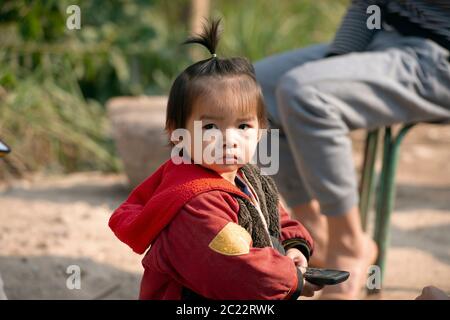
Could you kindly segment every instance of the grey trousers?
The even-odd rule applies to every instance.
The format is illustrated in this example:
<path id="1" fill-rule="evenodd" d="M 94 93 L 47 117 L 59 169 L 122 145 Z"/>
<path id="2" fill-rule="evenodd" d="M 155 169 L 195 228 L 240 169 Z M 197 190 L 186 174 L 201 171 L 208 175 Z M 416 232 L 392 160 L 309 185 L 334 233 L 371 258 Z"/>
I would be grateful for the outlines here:
<path id="1" fill-rule="evenodd" d="M 280 168 L 274 178 L 283 197 L 291 208 L 315 198 L 320 202 L 322 214 L 339 216 L 358 204 L 357 181 L 352 155 L 351 141 L 348 135 L 350 130 L 363 128 L 370 129 L 393 124 L 450 119 L 450 73 L 449 52 L 432 41 L 416 37 L 404 37 L 395 32 L 382 30 L 378 32 L 366 51 L 323 59 L 329 45 L 317 45 L 272 56 L 255 63 L 256 75 L 263 91 L 271 127 L 280 129 Z"/>

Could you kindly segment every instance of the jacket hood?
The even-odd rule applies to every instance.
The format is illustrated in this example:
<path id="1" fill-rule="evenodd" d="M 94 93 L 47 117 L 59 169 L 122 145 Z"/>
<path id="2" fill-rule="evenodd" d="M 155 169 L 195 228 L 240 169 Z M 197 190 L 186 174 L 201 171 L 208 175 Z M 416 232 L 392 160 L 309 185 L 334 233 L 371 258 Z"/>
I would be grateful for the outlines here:
<path id="1" fill-rule="evenodd" d="M 198 194 L 214 190 L 220 190 L 240 196 L 248 198 L 248 196 L 231 183 L 213 171 L 196 164 L 176 164 L 170 159 L 163 164 L 150 176 L 133 190 L 128 199 L 115 210 L 109 220 L 109 226 L 117 237 L 123 242 L 130 246 L 133 251 L 139 254 L 144 253 L 162 230 L 166 227 L 185 204 Z"/>

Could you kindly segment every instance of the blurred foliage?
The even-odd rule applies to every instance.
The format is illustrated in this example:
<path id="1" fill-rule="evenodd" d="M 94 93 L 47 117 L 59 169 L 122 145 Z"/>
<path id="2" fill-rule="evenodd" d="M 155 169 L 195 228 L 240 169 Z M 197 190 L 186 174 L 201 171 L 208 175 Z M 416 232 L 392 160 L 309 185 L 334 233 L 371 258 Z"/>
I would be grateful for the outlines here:
<path id="1" fill-rule="evenodd" d="M 122 95 L 167 94 L 174 77 L 193 61 L 188 50 L 179 45 L 188 34 L 190 1 L 138 0 L 91 1 L 87 0 L 0 0 L 0 135 L 14 150 L 1 165 L 0 176 L 40 170 L 67 172 L 79 170 L 95 170 L 114 171 L 120 169 L 108 131 L 104 103 L 110 97 Z M 254 61 L 268 55 L 331 39 L 349 1 L 342 0 L 280 0 L 212 0 L 211 5 L 211 16 L 223 18 L 224 34 L 218 50 L 220 55 L 233 55 L 246 56 Z M 81 30 L 66 29 L 67 7 L 74 4 L 81 8 Z"/>
<path id="2" fill-rule="evenodd" d="M 331 41 L 349 2 L 345 0 L 283 0 L 279 1 L 267 0 L 247 0 L 243 1 L 233 0 L 212 1 L 212 14 L 224 17 L 223 25 L 225 30 L 223 40 L 220 46 L 226 55 L 244 55 L 255 61 L 276 53 L 299 48 L 326 41 Z"/>
<path id="3" fill-rule="evenodd" d="M 110 97 L 120 95 L 152 94 L 167 86 L 170 78 L 179 68 L 172 62 L 179 60 L 176 50 L 171 49 L 174 45 L 169 43 L 170 37 L 166 34 L 167 41 L 155 41 L 157 28 L 163 29 L 168 26 L 154 24 L 155 11 L 151 1 L 47 1 L 2 1 L 0 8 L 0 135 L 14 150 L 5 160 L 7 172 L 18 173 L 40 170 L 67 172 L 78 170 L 117 170 L 118 165 L 113 146 L 107 131 L 105 113 L 102 104 Z M 81 7 L 81 30 L 70 30 L 66 29 L 67 7 L 75 3 Z"/>

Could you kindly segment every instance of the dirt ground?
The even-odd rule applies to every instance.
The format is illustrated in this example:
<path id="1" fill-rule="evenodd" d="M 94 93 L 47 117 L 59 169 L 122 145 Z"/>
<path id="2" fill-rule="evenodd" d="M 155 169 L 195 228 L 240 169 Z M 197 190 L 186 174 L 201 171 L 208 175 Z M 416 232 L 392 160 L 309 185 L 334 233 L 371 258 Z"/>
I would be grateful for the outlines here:
<path id="1" fill-rule="evenodd" d="M 0 273 L 4 281 L 6 293 L 9 299 L 135 299 L 138 294 L 142 268 L 140 262 L 141 258 L 116 239 L 107 226 L 110 214 L 127 195 L 126 178 L 122 175 L 105 175 L 93 172 L 72 174 L 65 176 L 48 176 L 36 175 L 22 180 L 10 181 L 0 187 Z M 389 299 L 411 299 L 417 296 L 423 287 L 431 284 L 450 292 L 450 127 L 422 125 L 413 130 L 407 137 L 402 147 L 397 183 L 397 194 L 395 210 L 392 220 L 391 245 L 388 255 L 387 272 L 382 296 L 376 298 Z M 69 276 L 66 269 L 72 265 L 79 266 L 81 271 L 81 289 L 67 289 L 66 282 Z M 356 132 L 353 136 L 355 163 L 359 169 L 362 160 L 361 153 L 364 132 Z"/>

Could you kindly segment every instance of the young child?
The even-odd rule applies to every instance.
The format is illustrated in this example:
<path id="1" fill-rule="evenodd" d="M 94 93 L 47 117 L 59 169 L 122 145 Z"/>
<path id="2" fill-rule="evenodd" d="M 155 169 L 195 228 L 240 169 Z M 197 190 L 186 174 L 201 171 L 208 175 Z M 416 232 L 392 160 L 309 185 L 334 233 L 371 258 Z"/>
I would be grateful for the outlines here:
<path id="1" fill-rule="evenodd" d="M 223 154 L 218 161 L 211 163 L 198 158 L 192 148 L 184 150 L 193 163 L 176 163 L 172 157 L 133 191 L 126 201 L 119 206 L 110 218 L 109 225 L 118 238 L 140 254 L 149 249 L 143 259 L 144 273 L 141 284 L 140 299 L 296 299 L 301 295 L 312 296 L 319 288 L 303 281 L 302 270 L 313 251 L 313 242 L 307 230 L 297 221 L 291 220 L 279 200 L 275 185 L 271 178 L 262 175 L 257 167 L 249 163 L 255 151 L 259 136 L 250 133 L 266 127 L 265 108 L 261 91 L 256 81 L 253 66 L 244 58 L 221 59 L 216 56 L 220 19 L 205 27 L 202 35 L 188 39 L 185 43 L 198 43 L 208 48 L 212 57 L 189 66 L 176 79 L 171 89 L 167 108 L 166 129 L 170 136 L 177 129 L 182 129 L 194 136 L 195 121 L 201 121 L 201 134 L 209 131 L 222 132 L 228 130 L 248 137 L 240 140 L 224 141 Z M 201 147 L 205 148 L 215 142 L 206 141 Z"/>

